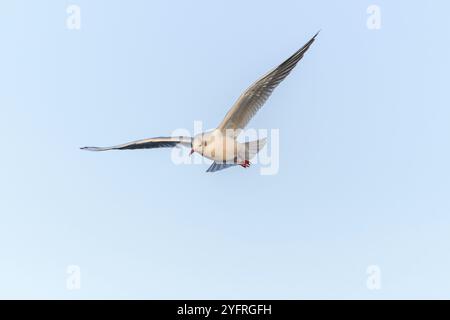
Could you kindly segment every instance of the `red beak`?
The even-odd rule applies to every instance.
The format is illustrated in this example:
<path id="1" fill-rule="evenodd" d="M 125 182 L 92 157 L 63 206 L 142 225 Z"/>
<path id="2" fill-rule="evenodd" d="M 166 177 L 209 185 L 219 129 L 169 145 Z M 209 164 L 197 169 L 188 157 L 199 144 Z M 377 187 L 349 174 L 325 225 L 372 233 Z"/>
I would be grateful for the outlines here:
<path id="1" fill-rule="evenodd" d="M 189 154 L 190 157 L 194 152 L 194 149 L 191 149 L 190 153 Z"/>

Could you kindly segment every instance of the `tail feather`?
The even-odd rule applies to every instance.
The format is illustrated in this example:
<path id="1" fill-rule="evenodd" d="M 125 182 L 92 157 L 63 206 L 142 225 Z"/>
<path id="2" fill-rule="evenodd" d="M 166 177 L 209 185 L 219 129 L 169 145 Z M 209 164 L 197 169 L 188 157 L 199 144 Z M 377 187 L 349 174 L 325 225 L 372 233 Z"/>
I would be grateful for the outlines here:
<path id="1" fill-rule="evenodd" d="M 255 157 L 258 152 L 262 149 L 263 149 L 266 144 L 267 138 L 263 138 L 263 139 L 252 141 L 244 143 L 245 145 L 245 154 L 244 159 L 246 160 L 250 160 Z"/>

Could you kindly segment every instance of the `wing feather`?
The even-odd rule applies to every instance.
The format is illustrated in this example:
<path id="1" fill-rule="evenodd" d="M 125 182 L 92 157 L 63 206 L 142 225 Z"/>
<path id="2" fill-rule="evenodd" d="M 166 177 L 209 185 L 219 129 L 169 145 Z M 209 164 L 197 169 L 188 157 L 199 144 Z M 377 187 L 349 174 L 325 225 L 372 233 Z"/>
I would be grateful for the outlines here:
<path id="1" fill-rule="evenodd" d="M 224 131 L 229 130 L 236 130 L 243 129 L 260 108 L 263 106 L 274 90 L 287 76 L 303 57 L 305 53 L 313 43 L 318 34 L 318 33 L 300 49 L 280 65 L 265 75 L 249 87 L 239 98 L 227 114 L 217 129 Z"/>
<path id="2" fill-rule="evenodd" d="M 237 165 L 238 164 L 230 163 L 223 163 L 213 162 L 209 168 L 208 168 L 206 172 L 215 172 L 229 168 Z"/>
<path id="3" fill-rule="evenodd" d="M 148 149 L 170 147 L 174 147 L 178 145 L 182 145 L 187 147 L 191 147 L 192 143 L 192 137 L 186 137 L 180 136 L 178 137 L 161 137 L 151 138 L 134 141 L 127 143 L 119 145 L 108 147 L 82 147 L 81 150 L 94 151 L 122 150 Z"/>

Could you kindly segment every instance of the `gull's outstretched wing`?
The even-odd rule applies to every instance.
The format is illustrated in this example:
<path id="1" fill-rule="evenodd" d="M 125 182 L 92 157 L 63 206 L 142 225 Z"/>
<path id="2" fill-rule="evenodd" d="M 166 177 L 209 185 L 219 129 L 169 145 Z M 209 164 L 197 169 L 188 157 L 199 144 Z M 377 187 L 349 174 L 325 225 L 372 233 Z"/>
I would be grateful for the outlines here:
<path id="1" fill-rule="evenodd" d="M 310 47 L 315 40 L 318 33 L 300 49 L 280 65 L 261 78 L 252 85 L 242 94 L 229 111 L 217 129 L 224 131 L 229 130 L 236 130 L 243 129 L 251 119 L 267 100 L 270 96 L 275 88 L 284 80 L 302 58 L 304 54 Z"/>
<path id="2" fill-rule="evenodd" d="M 81 148 L 82 150 L 95 151 L 120 150 L 148 149 L 157 148 L 170 147 L 174 147 L 178 145 L 182 145 L 186 147 L 191 147 L 192 141 L 192 137 L 186 137 L 180 136 L 178 137 L 161 137 L 151 138 L 140 140 L 135 141 L 123 144 L 109 147 L 85 147 Z"/>

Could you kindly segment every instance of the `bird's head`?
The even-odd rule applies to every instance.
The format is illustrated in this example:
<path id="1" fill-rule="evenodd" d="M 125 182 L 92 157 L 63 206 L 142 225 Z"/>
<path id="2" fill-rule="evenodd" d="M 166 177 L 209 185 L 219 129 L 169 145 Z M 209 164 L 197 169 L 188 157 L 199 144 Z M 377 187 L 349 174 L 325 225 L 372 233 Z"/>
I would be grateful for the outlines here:
<path id="1" fill-rule="evenodd" d="M 188 155 L 192 155 L 195 152 L 201 153 L 202 147 L 202 134 L 195 135 L 192 141 L 190 154 Z"/>
<path id="2" fill-rule="evenodd" d="M 196 152 L 203 155 L 204 151 L 204 149 L 207 145 L 208 136 L 204 133 L 202 133 L 195 136 L 194 137 L 192 141 L 191 149 L 190 154 L 191 155 L 195 152 Z"/>

